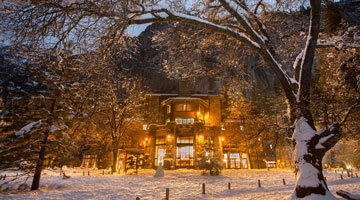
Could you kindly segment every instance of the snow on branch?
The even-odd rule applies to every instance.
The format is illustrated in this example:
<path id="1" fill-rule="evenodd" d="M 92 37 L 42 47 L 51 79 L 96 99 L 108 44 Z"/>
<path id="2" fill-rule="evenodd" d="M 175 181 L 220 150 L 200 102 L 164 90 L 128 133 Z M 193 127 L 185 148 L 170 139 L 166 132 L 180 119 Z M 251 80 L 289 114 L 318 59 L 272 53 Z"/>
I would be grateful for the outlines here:
<path id="1" fill-rule="evenodd" d="M 42 120 L 37 121 L 33 122 L 32 122 L 28 124 L 15 133 L 16 136 L 20 137 L 24 137 L 24 134 L 28 134 L 29 133 L 34 129 L 39 127 L 43 124 Z"/>
<path id="2" fill-rule="evenodd" d="M 316 133 L 316 138 L 318 138 L 318 141 L 315 147 L 315 148 L 320 150 L 321 149 L 326 150 L 325 152 L 329 149 L 336 144 L 336 143 L 341 137 L 341 126 L 345 123 L 349 116 L 356 108 L 360 108 L 360 102 L 357 102 L 348 108 L 344 118 L 340 123 L 336 122 L 335 121 L 332 125 L 325 129 Z"/>
<path id="3" fill-rule="evenodd" d="M 330 135 L 320 138 L 319 141 L 315 147 L 317 149 L 325 149 L 325 148 L 324 144 L 330 139 L 336 135 L 334 134 L 330 134 Z"/>
<path id="4" fill-rule="evenodd" d="M 213 23 L 194 16 L 184 14 L 167 10 L 168 9 L 155 9 L 150 11 L 146 11 L 147 14 L 151 12 L 152 17 L 148 17 L 133 19 L 129 19 L 129 24 L 141 24 L 159 22 L 159 23 L 163 22 L 174 21 L 182 22 L 190 25 L 207 29 L 233 37 L 242 41 L 250 45 L 255 48 L 260 49 L 260 45 L 245 34 L 246 33 L 239 32 L 231 28 Z M 143 16 L 145 15 L 140 15 Z"/>
<path id="5" fill-rule="evenodd" d="M 266 42 L 264 37 L 257 32 L 255 30 L 244 15 L 241 15 L 232 9 L 226 1 L 221 1 L 225 4 L 223 6 L 228 5 L 229 13 L 231 10 L 235 13 L 231 13 L 234 17 L 238 14 L 238 20 L 245 32 L 240 32 L 230 27 L 213 23 L 195 16 L 188 15 L 168 10 L 169 9 L 155 7 L 155 8 L 146 9 L 143 16 L 139 10 L 137 16 L 131 19 L 129 19 L 128 24 L 133 24 L 158 23 L 162 23 L 172 21 L 184 23 L 189 25 L 206 29 L 219 33 L 232 37 L 249 45 L 262 55 L 265 60 L 269 63 L 269 67 L 273 70 L 283 87 L 285 91 L 287 98 L 291 101 L 296 102 L 296 96 L 292 87 L 296 81 L 292 80 L 286 72 L 282 69 L 282 65 L 277 61 L 274 55 L 272 48 Z M 265 26 L 261 28 L 265 30 Z"/>
<path id="6" fill-rule="evenodd" d="M 301 64 L 304 52 L 304 50 L 302 50 L 297 56 L 293 64 L 293 68 L 295 71 L 294 75 L 294 79 L 297 81 L 299 81 L 300 72 Z"/>
<path id="7" fill-rule="evenodd" d="M 336 194 L 346 199 L 351 200 L 358 200 L 360 199 L 360 195 L 355 195 L 345 191 L 341 190 L 337 191 L 336 190 Z"/>
<path id="8" fill-rule="evenodd" d="M 248 31 L 250 36 L 256 41 L 259 43 L 265 44 L 266 37 L 261 35 L 254 29 L 248 20 L 247 16 L 251 15 L 244 9 L 237 4 L 231 1 L 230 2 L 225 0 L 220 0 L 221 5 L 233 16 L 234 16 L 239 23 Z"/>
<path id="9" fill-rule="evenodd" d="M 344 47 L 355 48 L 360 48 L 360 45 L 355 43 L 356 42 L 351 43 L 347 42 L 348 43 L 344 42 L 338 42 L 338 44 L 335 43 L 337 42 L 332 41 L 328 41 L 320 40 L 320 38 L 317 42 L 317 48 L 325 48 L 334 47 L 335 49 L 339 51 L 343 49 Z"/>
<path id="10" fill-rule="evenodd" d="M 352 105 L 348 108 L 346 114 L 345 112 L 345 116 L 344 119 L 340 122 L 340 126 L 345 123 L 350 115 L 354 110 L 354 109 L 359 108 L 360 108 L 360 102 L 358 102 Z"/>

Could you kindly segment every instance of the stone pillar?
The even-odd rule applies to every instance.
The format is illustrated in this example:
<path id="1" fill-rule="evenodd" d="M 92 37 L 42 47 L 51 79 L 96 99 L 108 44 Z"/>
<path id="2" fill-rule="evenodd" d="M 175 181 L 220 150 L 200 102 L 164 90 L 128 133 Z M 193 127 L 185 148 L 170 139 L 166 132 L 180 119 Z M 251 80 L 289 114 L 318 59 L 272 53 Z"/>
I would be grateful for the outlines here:
<path id="1" fill-rule="evenodd" d="M 209 98 L 210 102 L 209 109 L 209 116 L 210 126 L 220 126 L 221 122 L 221 97 L 219 96 L 210 96 Z"/>

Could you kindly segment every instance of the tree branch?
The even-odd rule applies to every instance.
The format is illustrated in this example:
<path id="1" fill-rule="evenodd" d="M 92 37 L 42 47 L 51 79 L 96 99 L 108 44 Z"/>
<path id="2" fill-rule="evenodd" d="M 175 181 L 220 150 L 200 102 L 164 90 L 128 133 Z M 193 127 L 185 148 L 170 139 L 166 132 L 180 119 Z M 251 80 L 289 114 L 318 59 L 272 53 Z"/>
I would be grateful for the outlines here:
<path id="1" fill-rule="evenodd" d="M 344 124 L 347 120 L 350 115 L 356 108 L 360 108 L 360 101 L 352 105 L 348 108 L 346 113 L 345 114 L 345 115 L 344 119 L 340 122 L 340 126 Z"/>
<path id="2" fill-rule="evenodd" d="M 257 42 L 248 37 L 246 34 L 236 31 L 231 28 L 224 26 L 215 24 L 196 17 L 174 12 L 171 12 L 166 9 L 160 9 L 156 10 L 153 10 L 154 13 L 158 13 L 158 17 L 139 19 L 133 19 L 129 20 L 129 25 L 134 24 L 157 23 L 155 22 L 162 23 L 172 21 L 181 22 L 193 26 L 203 28 L 232 37 L 245 43 L 249 45 L 263 57 L 269 65 L 270 68 L 274 73 L 279 80 L 285 92 L 285 94 L 289 102 L 296 102 L 296 98 L 293 91 L 291 86 L 291 82 L 290 78 L 282 68 L 281 64 L 277 62 L 274 56 L 271 52 L 271 47 L 270 49 L 263 44 L 261 45 Z M 261 40 L 260 36 L 257 40 Z"/>
<path id="3" fill-rule="evenodd" d="M 320 24 L 321 4 L 321 0 L 310 0 L 311 8 L 311 14 L 310 19 L 309 32 L 303 55 L 300 72 L 299 83 L 299 87 L 298 94 L 300 103 L 301 115 L 305 117 L 308 121 L 309 125 L 315 130 L 315 127 L 310 110 L 310 92 L 312 72 L 313 62 L 315 51 L 317 44 L 318 35 L 320 31 Z"/>
<path id="4" fill-rule="evenodd" d="M 256 49 L 260 49 L 260 45 L 256 42 L 251 39 L 246 35 L 243 33 L 234 30 L 228 27 L 220 25 L 215 24 L 211 22 L 206 21 L 196 17 L 183 14 L 174 12 L 171 12 L 165 9 L 160 9 L 162 10 L 153 10 L 152 14 L 153 13 L 155 13 L 157 17 L 138 19 L 130 19 L 129 21 L 129 25 L 132 24 L 136 24 L 157 23 L 161 23 L 173 21 L 180 22 L 193 26 L 203 28 L 235 38 L 247 44 Z"/>

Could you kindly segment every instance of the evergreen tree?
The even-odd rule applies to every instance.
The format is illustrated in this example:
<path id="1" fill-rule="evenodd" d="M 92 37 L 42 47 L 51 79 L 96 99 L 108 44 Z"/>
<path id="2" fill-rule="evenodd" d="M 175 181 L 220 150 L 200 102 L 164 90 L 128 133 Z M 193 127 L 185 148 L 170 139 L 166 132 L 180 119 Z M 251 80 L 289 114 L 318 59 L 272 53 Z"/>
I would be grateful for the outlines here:
<path id="1" fill-rule="evenodd" d="M 222 165 L 222 161 L 221 157 L 218 153 L 213 142 L 213 141 L 210 140 L 204 144 L 204 154 L 199 163 L 199 168 L 203 170 L 203 174 L 208 174 L 212 176 L 219 175 L 220 175 L 223 167 Z"/>

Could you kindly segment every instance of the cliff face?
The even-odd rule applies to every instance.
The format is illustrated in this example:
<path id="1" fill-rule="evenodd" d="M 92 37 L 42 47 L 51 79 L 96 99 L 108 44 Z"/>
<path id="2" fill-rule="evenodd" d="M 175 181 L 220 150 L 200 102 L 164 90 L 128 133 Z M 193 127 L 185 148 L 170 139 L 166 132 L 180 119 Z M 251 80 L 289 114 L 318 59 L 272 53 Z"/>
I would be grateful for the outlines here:
<path id="1" fill-rule="evenodd" d="M 154 23 L 137 37 L 139 50 L 131 61 L 137 71 L 145 77 L 146 85 L 150 88 L 151 92 L 160 93 L 177 93 L 179 82 L 178 80 L 170 79 L 167 74 L 163 71 L 163 61 L 169 58 L 169 54 L 166 53 L 167 47 L 158 43 L 154 40 L 158 32 L 163 32 L 175 26 L 172 24 L 158 24 Z M 279 59 L 288 73 L 292 75 L 292 63 L 297 55 L 305 44 L 309 18 L 309 9 L 303 9 L 296 13 L 269 13 L 269 16 L 264 16 L 264 22 L 267 26 L 272 41 L 276 41 L 273 45 L 278 53 Z M 244 51 L 239 54 L 246 54 L 245 58 L 243 62 L 245 71 L 253 85 L 256 85 L 265 90 L 273 89 L 277 84 L 277 80 L 273 74 L 266 66 L 258 55 Z M 193 93 L 220 93 L 223 82 L 219 78 L 208 76 L 203 76 L 190 80 L 186 80 Z M 342 2 L 336 3 L 341 15 L 342 20 L 346 22 L 351 26 L 360 25 L 360 0 L 354 0 L 352 1 Z M 212 61 L 217 59 L 209 59 L 211 63 L 205 63 L 205 65 L 212 65 Z M 181 28 L 175 31 L 182 31 Z M 197 60 L 202 58 L 193 58 Z"/>
<path id="2" fill-rule="evenodd" d="M 132 58 L 121 62 L 124 65 L 131 65 L 134 73 L 139 75 L 144 78 L 145 85 L 149 88 L 151 93 L 179 93 L 179 87 L 185 82 L 191 93 L 204 94 L 220 94 L 221 82 L 214 77 L 199 77 L 180 81 L 169 76 L 163 69 L 163 63 L 169 55 L 166 52 L 168 47 L 159 45 L 154 39 L 157 33 L 170 28 L 171 24 L 163 23 L 154 23 L 149 26 L 136 38 L 138 47 L 137 51 Z"/>
<path id="3" fill-rule="evenodd" d="M 154 23 L 147 27 L 145 31 L 140 34 L 137 38 L 138 46 L 137 52 L 132 59 L 123 62 L 123 64 L 132 65 L 135 73 L 144 77 L 146 86 L 149 87 L 150 91 L 154 93 L 178 93 L 179 91 L 180 80 L 171 78 L 163 69 L 163 62 L 170 56 L 165 52 L 167 51 L 166 46 L 159 45 L 154 39 L 157 33 L 165 30 L 171 28 L 172 24 L 163 23 L 163 24 Z M 269 70 L 260 65 L 259 60 L 259 56 L 255 55 L 247 55 L 245 59 L 245 67 L 248 74 L 253 79 L 255 83 L 263 85 L 266 88 L 273 87 L 276 80 Z M 223 82 L 221 79 L 214 75 L 215 76 L 206 76 L 190 78 L 186 80 L 187 86 L 191 89 L 191 93 L 206 94 L 220 94 Z M 190 58 L 193 55 L 189 55 Z"/>

